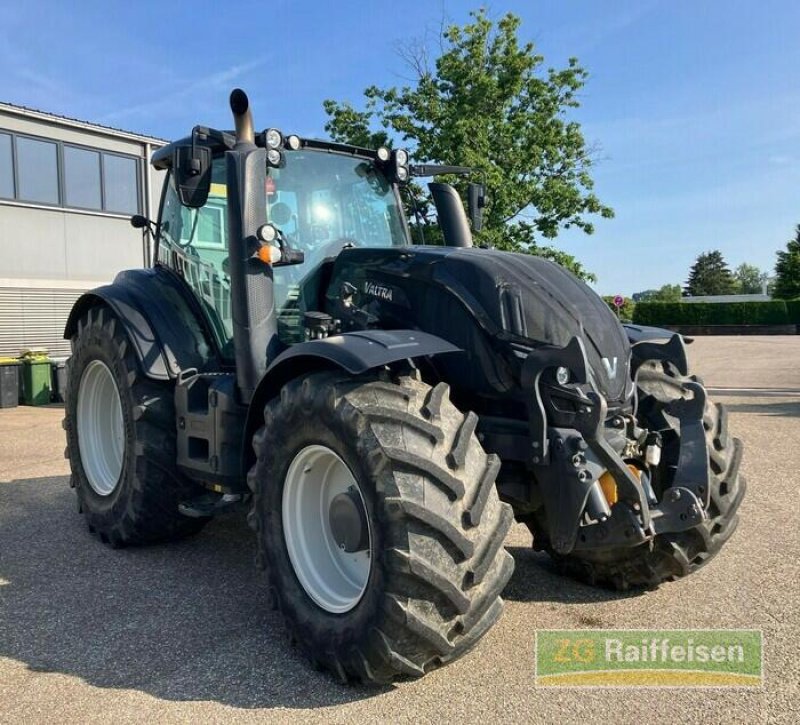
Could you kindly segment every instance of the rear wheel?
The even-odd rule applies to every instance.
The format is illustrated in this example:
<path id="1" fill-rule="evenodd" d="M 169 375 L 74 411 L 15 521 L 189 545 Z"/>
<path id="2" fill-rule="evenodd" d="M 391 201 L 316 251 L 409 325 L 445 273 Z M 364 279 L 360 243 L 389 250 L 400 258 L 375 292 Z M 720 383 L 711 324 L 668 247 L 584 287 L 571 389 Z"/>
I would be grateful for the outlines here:
<path id="1" fill-rule="evenodd" d="M 208 519 L 192 519 L 179 514 L 177 503 L 198 494 L 195 486 L 176 470 L 176 434 L 172 384 L 152 382 L 143 376 L 126 334 L 112 312 L 106 307 L 94 307 L 79 321 L 77 334 L 72 340 L 72 355 L 68 363 L 68 377 L 64 424 L 72 473 L 71 483 L 76 489 L 79 506 L 91 531 L 113 546 L 172 539 L 196 533 Z"/>
<path id="2" fill-rule="evenodd" d="M 253 437 L 257 461 L 247 477 L 255 495 L 251 521 L 258 533 L 258 561 L 267 568 L 273 601 L 281 610 L 292 638 L 312 661 L 345 679 L 384 684 L 402 676 L 417 677 L 466 653 L 498 619 L 503 608 L 500 594 L 513 570 L 513 561 L 502 545 L 513 518 L 510 508 L 498 500 L 494 485 L 500 460 L 484 453 L 474 434 L 476 416 L 462 414 L 449 402 L 447 385 L 430 386 L 406 377 L 393 382 L 374 377 L 355 379 L 326 371 L 290 382 L 265 409 L 265 426 Z"/>
<path id="3" fill-rule="evenodd" d="M 694 572 L 709 562 L 720 550 L 736 529 L 738 522 L 738 509 L 746 490 L 746 481 L 739 471 L 742 452 L 741 440 L 730 436 L 727 424 L 727 413 L 723 406 L 707 399 L 704 419 L 708 456 L 710 496 L 706 520 L 694 528 L 681 532 L 657 535 L 652 543 L 637 547 L 584 552 L 562 556 L 551 550 L 548 544 L 544 545 L 564 573 L 593 584 L 597 583 L 623 590 L 632 587 L 653 588 L 665 581 L 674 580 Z M 680 445 L 680 423 L 666 411 L 673 400 L 693 395 L 684 384 L 698 380 L 693 376 L 682 376 L 671 363 L 649 362 L 640 369 L 637 379 L 639 387 L 639 424 L 646 428 L 663 431 L 665 446 L 658 475 L 667 480 L 677 464 Z M 531 525 L 535 544 L 542 536 L 540 526 Z"/>

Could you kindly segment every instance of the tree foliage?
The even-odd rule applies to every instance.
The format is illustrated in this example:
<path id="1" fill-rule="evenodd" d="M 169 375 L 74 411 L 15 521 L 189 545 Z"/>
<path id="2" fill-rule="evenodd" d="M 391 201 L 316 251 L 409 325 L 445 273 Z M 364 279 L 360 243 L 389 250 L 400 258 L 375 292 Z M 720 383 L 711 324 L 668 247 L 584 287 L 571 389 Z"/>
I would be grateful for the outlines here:
<path id="1" fill-rule="evenodd" d="M 543 70 L 544 59 L 530 42 L 521 44 L 518 35 L 520 19 L 509 13 L 494 23 L 483 9 L 473 12 L 467 25 L 447 27 L 441 38 L 441 53 L 431 66 L 421 45 L 402 52 L 414 75 L 407 86 L 383 88 L 374 85 L 366 89 L 363 110 L 329 99 L 323 105 L 329 117 L 325 130 L 336 140 L 372 148 L 394 140 L 409 147 L 418 163 L 446 163 L 470 166 L 483 172 L 488 187 L 483 231 L 476 235 L 476 242 L 508 250 L 532 252 L 556 260 L 585 278 L 592 278 L 574 257 L 539 242 L 543 239 L 554 239 L 560 229 L 575 227 L 592 234 L 591 214 L 609 218 L 614 214 L 593 192 L 593 151 L 587 144 L 578 123 L 568 118 L 568 112 L 579 106 L 578 93 L 587 80 L 587 73 L 573 57 L 564 68 Z M 411 193 L 416 196 L 418 216 L 423 226 L 433 226 L 432 212 L 418 187 Z M 467 180 L 447 178 L 464 196 Z"/>
<path id="2" fill-rule="evenodd" d="M 791 299 L 800 298 L 800 224 L 798 224 L 795 233 L 795 237 L 788 242 L 786 250 L 778 251 L 777 256 L 775 285 L 772 293 L 774 298 L 783 299 Z"/>
<path id="3" fill-rule="evenodd" d="M 607 295 L 602 298 L 610 308 L 610 309 L 616 313 L 621 321 L 626 322 L 632 322 L 636 306 L 636 302 L 632 299 L 627 297 L 623 297 L 623 304 L 618 309 L 614 303 L 615 295 Z"/>
<path id="4" fill-rule="evenodd" d="M 757 266 L 746 263 L 742 263 L 736 269 L 734 273 L 738 292 L 742 294 L 761 294 L 768 279 L 768 275 L 760 270 Z"/>
<path id="5" fill-rule="evenodd" d="M 682 295 L 682 287 L 678 284 L 666 284 L 658 289 L 643 290 L 645 291 L 634 293 L 632 296 L 634 302 L 680 302 Z"/>
<path id="6" fill-rule="evenodd" d="M 720 251 L 714 250 L 699 255 L 691 269 L 685 290 L 691 296 L 723 295 L 736 293 L 736 282 Z"/>

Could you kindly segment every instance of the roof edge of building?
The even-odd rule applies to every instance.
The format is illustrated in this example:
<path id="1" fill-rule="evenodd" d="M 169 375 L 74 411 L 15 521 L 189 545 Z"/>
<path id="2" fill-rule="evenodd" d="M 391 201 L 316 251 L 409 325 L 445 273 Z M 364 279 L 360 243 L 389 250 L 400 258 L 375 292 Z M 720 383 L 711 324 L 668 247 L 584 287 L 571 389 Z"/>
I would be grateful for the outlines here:
<path id="1" fill-rule="evenodd" d="M 118 128 L 95 123 L 75 118 L 52 113 L 0 100 L 0 111 L 23 118 L 45 121 L 64 127 L 83 130 L 113 138 L 121 139 L 159 146 L 167 144 L 168 140 Z"/>

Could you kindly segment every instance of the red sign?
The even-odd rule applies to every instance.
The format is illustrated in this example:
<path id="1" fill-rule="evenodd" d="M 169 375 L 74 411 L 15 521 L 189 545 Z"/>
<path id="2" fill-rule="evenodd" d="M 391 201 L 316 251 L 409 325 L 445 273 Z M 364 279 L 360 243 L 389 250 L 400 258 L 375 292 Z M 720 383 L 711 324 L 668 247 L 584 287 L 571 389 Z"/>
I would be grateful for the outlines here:
<path id="1" fill-rule="evenodd" d="M 620 295 L 616 295 L 613 300 L 613 304 L 618 308 L 622 307 L 624 303 L 624 297 Z"/>

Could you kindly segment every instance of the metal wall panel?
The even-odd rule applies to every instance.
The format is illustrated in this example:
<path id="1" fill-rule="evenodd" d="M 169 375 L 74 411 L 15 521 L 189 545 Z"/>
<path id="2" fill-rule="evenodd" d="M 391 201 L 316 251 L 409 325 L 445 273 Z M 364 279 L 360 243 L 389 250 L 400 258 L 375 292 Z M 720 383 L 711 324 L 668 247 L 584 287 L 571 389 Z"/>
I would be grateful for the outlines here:
<path id="1" fill-rule="evenodd" d="M 27 289 L 8 287 L 0 287 L 0 357 L 7 356 L 16 357 L 24 347 L 46 347 L 52 357 L 67 357 L 70 353 L 70 342 L 61 338 L 71 307 L 84 290 L 44 288 Z"/>

